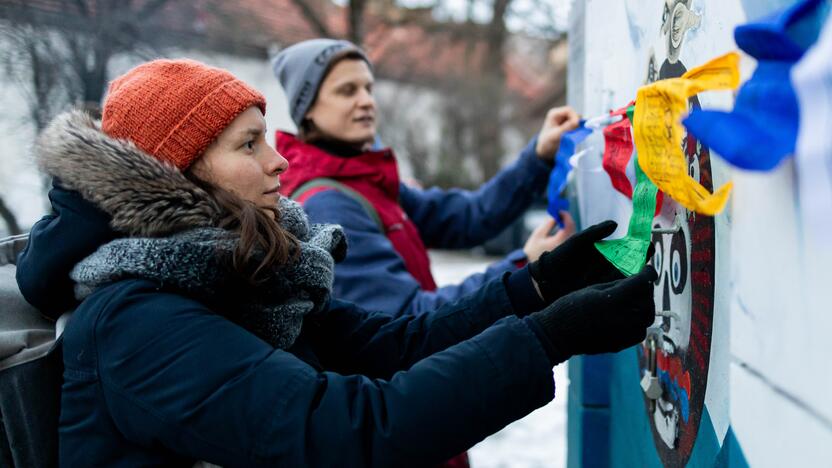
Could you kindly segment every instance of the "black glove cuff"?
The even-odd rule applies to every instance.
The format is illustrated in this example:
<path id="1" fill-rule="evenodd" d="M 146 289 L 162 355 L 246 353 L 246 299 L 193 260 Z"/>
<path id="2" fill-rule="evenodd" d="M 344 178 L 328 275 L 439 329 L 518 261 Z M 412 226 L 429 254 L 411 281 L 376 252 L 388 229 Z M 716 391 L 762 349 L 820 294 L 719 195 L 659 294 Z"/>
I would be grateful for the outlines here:
<path id="1" fill-rule="evenodd" d="M 538 293 L 534 286 L 533 281 L 528 266 L 511 273 L 505 273 L 503 277 L 503 282 L 515 313 L 518 317 L 523 317 L 540 310 L 547 306 L 547 303 L 539 297 Z"/>
<path id="2" fill-rule="evenodd" d="M 569 359 L 570 355 L 561 351 L 552 341 L 552 340 L 545 331 L 546 329 L 541 320 L 544 314 L 536 313 L 524 319 L 530 328 L 535 334 L 539 340 L 551 362 L 551 366 L 555 366 Z"/>

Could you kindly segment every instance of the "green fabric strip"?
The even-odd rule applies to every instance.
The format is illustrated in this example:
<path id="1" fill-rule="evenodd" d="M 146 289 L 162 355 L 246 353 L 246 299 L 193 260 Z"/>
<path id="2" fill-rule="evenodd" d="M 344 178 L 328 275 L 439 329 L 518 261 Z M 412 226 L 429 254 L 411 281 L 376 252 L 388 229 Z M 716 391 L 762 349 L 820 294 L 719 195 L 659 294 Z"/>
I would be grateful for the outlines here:
<path id="1" fill-rule="evenodd" d="M 641 169 L 635 154 L 636 185 L 633 194 L 633 212 L 629 224 L 627 235 L 623 238 L 595 243 L 596 248 L 614 265 L 626 276 L 631 276 L 639 272 L 644 266 L 646 262 L 646 254 L 652 238 L 652 223 L 656 208 L 656 198 L 658 190 Z"/>

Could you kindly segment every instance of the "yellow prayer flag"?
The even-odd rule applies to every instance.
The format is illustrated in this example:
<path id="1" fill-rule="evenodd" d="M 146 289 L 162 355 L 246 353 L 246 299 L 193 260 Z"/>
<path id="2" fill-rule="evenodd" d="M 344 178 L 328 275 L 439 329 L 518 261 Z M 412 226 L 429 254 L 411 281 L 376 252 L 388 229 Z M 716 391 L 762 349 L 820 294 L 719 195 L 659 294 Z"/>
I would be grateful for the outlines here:
<path id="1" fill-rule="evenodd" d="M 733 52 L 717 58 L 699 67 L 690 70 L 680 77 L 658 81 L 642 87 L 638 90 L 633 120 L 634 138 L 640 166 L 645 173 L 658 188 L 686 208 L 701 214 L 712 215 L 723 211 L 733 184 L 729 181 L 712 194 L 689 176 L 687 161 L 681 149 L 683 130 L 680 119 L 688 110 L 688 98 L 706 90 L 721 90 L 736 89 L 739 85 L 738 54 Z"/>

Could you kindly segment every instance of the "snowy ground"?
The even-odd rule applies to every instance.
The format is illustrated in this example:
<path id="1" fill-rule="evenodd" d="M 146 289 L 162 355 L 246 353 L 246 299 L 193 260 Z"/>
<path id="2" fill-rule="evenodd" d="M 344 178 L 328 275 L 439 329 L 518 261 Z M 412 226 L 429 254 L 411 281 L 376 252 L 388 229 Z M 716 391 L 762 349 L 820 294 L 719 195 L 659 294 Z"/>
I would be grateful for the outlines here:
<path id="1" fill-rule="evenodd" d="M 555 367 L 556 397 L 553 402 L 491 436 L 470 450 L 469 455 L 473 468 L 552 468 L 565 466 L 566 456 L 566 403 L 567 387 L 566 364 Z M 461 252 L 431 251 L 430 256 L 436 281 L 440 286 L 456 283 L 470 274 L 483 270 L 486 265 L 498 259 Z"/>

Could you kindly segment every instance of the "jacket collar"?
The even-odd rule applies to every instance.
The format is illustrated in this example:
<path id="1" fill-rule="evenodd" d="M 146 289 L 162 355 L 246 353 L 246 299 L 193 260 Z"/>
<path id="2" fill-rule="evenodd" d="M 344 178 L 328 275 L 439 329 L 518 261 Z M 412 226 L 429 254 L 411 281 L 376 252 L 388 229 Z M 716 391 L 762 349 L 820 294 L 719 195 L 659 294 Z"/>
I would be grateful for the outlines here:
<path id="1" fill-rule="evenodd" d="M 276 148 L 290 163 L 289 170 L 281 176 L 282 187 L 280 192 L 289 197 L 299 187 L 310 180 L 320 178 L 331 178 L 347 184 L 356 183 L 367 183 L 382 190 L 387 197 L 398 200 L 399 184 L 398 166 L 392 150 L 387 149 L 367 151 L 351 157 L 342 157 L 336 156 L 317 146 L 301 141 L 294 135 L 280 131 L 276 132 Z"/>
<path id="2" fill-rule="evenodd" d="M 364 150 L 356 146 L 332 140 L 321 140 L 310 143 L 327 153 L 334 156 L 344 158 L 349 158 L 359 156 L 365 153 Z"/>

